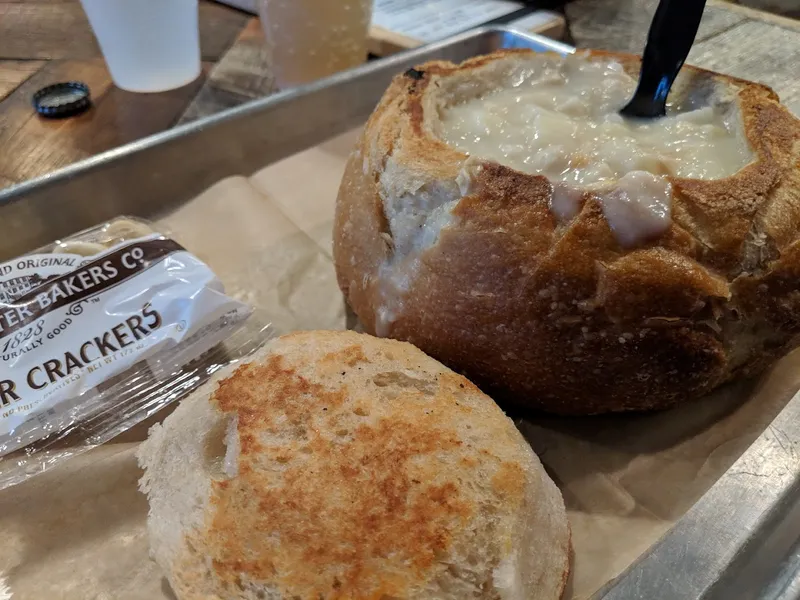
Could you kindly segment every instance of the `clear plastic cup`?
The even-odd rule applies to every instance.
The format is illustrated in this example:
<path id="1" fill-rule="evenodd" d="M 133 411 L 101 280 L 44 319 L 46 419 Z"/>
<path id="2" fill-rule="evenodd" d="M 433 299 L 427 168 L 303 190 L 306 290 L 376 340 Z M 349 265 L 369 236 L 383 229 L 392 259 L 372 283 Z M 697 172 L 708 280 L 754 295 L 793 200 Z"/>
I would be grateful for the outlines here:
<path id="1" fill-rule="evenodd" d="M 291 87 L 309 82 L 358 65 L 366 61 L 368 36 L 373 4 L 372 0 L 259 0 L 259 10 L 271 62 L 271 66 L 277 85 L 281 88 Z"/>
<path id="2" fill-rule="evenodd" d="M 176 88 L 191 82 L 199 76 L 201 69 L 198 17 L 198 0 L 81 0 L 115 84 L 122 89 L 135 92 L 158 92 Z"/>

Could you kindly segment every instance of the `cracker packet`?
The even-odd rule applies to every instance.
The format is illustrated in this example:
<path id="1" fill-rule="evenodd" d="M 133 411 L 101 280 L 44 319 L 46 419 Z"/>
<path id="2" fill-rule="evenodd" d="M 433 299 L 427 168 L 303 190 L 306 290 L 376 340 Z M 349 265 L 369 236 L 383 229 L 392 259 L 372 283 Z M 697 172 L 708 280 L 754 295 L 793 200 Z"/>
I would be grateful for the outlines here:
<path id="1" fill-rule="evenodd" d="M 0 264 L 0 489 L 20 482 L 76 454 L 96 446 L 125 431 L 196 388 L 215 371 L 250 354 L 272 336 L 270 325 L 256 322 L 242 328 L 254 312 L 251 307 L 226 295 L 220 281 L 207 265 L 145 220 L 124 216 Z"/>

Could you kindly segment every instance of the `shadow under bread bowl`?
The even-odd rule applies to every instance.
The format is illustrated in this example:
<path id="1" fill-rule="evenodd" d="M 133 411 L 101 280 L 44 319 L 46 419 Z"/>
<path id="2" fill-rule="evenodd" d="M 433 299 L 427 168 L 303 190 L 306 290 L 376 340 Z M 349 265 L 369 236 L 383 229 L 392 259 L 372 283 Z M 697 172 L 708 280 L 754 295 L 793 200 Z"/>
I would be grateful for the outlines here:
<path id="1" fill-rule="evenodd" d="M 502 399 L 555 413 L 582 414 L 663 408 L 699 397 L 732 378 L 756 374 L 797 345 L 800 332 L 800 123 L 765 86 L 686 66 L 674 85 L 666 122 L 629 124 L 615 114 L 633 92 L 640 62 L 635 56 L 592 51 L 565 57 L 522 50 L 499 52 L 462 63 L 432 62 L 397 76 L 374 112 L 348 162 L 338 196 L 334 233 L 334 255 L 340 287 L 368 332 L 410 341 Z"/>
<path id="2" fill-rule="evenodd" d="M 179 600 L 219 599 L 274 600 L 333 598 L 367 599 L 508 600 L 556 600 L 562 596 L 569 569 L 570 534 L 561 494 L 511 420 L 478 388 L 411 345 L 348 331 L 316 331 L 291 334 L 274 340 L 244 364 L 226 369 L 186 400 L 151 432 L 137 454 L 145 473 L 139 485 L 150 501 L 148 521 L 151 555 L 162 568 Z"/>

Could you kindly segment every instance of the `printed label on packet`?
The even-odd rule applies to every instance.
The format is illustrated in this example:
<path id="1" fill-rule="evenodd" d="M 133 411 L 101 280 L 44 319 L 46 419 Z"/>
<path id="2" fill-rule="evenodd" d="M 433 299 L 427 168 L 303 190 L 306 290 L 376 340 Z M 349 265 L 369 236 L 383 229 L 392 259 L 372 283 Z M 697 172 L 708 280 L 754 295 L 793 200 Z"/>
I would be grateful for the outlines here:
<path id="1" fill-rule="evenodd" d="M 374 7 L 373 24 L 381 27 L 424 42 L 432 42 L 481 25 L 493 20 L 511 14 L 525 7 L 521 2 L 509 0 L 376 0 Z"/>
<path id="2" fill-rule="evenodd" d="M 225 337 L 225 333 L 250 315 L 250 308 L 224 294 L 221 283 L 207 266 L 172 240 L 157 233 L 122 242 L 89 258 L 76 254 L 34 254 L 0 264 L 0 444 L 0 455 L 15 448 L 3 437 L 12 436 L 16 428 L 36 420 L 40 423 L 59 411 L 59 405 L 79 396 L 165 349 L 202 335 L 209 335 L 208 343 L 198 344 L 196 353 L 185 356 L 187 361 Z"/>

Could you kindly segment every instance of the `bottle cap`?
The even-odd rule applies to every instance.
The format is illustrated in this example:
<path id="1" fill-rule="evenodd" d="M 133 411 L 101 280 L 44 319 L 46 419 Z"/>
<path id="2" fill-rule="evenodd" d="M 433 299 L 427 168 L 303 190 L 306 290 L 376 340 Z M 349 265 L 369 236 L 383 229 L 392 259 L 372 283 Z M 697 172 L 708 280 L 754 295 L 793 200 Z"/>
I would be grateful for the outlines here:
<path id="1" fill-rule="evenodd" d="M 69 82 L 58 83 L 44 87 L 35 93 L 32 99 L 34 108 L 40 115 L 51 118 L 61 118 L 78 114 L 88 109 L 91 104 L 90 91 L 87 85 L 81 82 L 73 81 Z"/>

